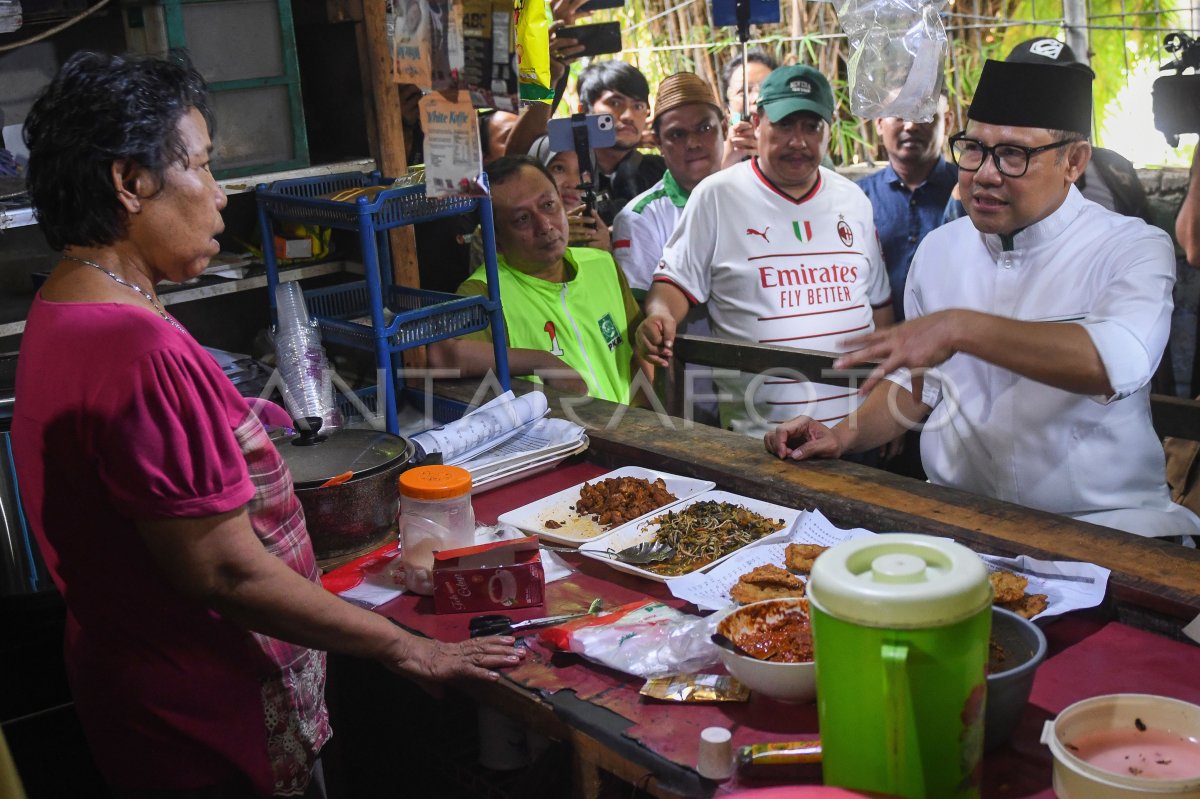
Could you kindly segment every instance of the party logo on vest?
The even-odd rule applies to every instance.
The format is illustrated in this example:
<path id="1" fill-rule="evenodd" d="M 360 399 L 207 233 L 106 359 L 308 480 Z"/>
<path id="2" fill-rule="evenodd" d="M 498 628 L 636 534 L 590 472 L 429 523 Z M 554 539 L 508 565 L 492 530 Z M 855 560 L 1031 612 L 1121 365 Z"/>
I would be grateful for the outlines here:
<path id="1" fill-rule="evenodd" d="M 843 244 L 847 247 L 853 246 L 854 238 L 852 229 L 844 219 L 839 219 L 837 226 L 837 232 Z"/>
<path id="2" fill-rule="evenodd" d="M 623 338 L 614 321 L 611 314 L 607 313 L 598 320 L 598 326 L 603 337 L 610 351 L 615 351 L 615 349 L 623 343 Z"/>

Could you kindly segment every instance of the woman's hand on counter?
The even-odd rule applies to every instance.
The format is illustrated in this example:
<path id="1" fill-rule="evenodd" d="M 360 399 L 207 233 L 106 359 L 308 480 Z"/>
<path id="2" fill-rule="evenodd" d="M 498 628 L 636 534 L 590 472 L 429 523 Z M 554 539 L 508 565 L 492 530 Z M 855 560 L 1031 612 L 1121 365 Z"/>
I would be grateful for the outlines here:
<path id="1" fill-rule="evenodd" d="M 520 664 L 525 654 L 512 637 L 483 637 L 455 644 L 434 641 L 407 632 L 380 615 L 349 604 L 294 571 L 280 559 L 267 552 L 251 526 L 245 507 L 231 512 L 207 517 L 138 521 L 138 527 L 150 553 L 163 572 L 164 578 L 177 590 L 244 628 L 306 647 L 377 659 L 390 669 L 422 681 L 435 682 L 459 678 L 494 680 L 499 676 L 493 669 Z"/>
<path id="2" fill-rule="evenodd" d="M 474 638 L 456 644 L 418 637 L 403 633 L 394 646 L 382 659 L 384 665 L 395 672 L 422 680 L 441 682 L 464 678 L 490 680 L 497 680 L 499 676 L 495 669 L 517 665 L 524 659 L 525 649 L 516 647 L 513 636 L 494 636 Z"/>

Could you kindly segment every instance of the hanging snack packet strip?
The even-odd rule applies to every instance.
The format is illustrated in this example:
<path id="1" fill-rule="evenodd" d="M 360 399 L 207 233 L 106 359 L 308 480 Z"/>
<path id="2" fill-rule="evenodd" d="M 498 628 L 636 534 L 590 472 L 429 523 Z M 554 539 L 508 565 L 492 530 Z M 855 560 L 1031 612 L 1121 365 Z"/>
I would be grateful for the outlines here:
<path id="1" fill-rule="evenodd" d="M 445 93 L 435 92 L 420 98 L 420 117 L 425 136 L 424 141 L 425 176 L 426 196 L 433 197 L 484 193 L 478 179 L 482 169 L 477 116 L 465 92 Z"/>
<path id="2" fill-rule="evenodd" d="M 401 84 L 414 84 L 424 91 L 429 91 L 432 87 L 430 66 L 431 14 L 425 0 L 396 0 L 394 14 L 389 13 L 388 20 L 393 56 L 393 82 Z"/>
<path id="3" fill-rule="evenodd" d="M 517 50 L 519 58 L 518 70 L 520 99 L 524 101 L 552 102 L 554 96 L 549 63 L 549 29 L 551 17 L 545 0 L 518 0 L 516 13 L 517 21 Z"/>
<path id="4" fill-rule="evenodd" d="M 463 57 L 464 63 L 459 86 L 468 89 L 473 105 L 480 108 L 494 108 L 514 112 L 518 110 L 518 87 L 516 66 L 513 0 L 466 0 L 462 4 Z"/>

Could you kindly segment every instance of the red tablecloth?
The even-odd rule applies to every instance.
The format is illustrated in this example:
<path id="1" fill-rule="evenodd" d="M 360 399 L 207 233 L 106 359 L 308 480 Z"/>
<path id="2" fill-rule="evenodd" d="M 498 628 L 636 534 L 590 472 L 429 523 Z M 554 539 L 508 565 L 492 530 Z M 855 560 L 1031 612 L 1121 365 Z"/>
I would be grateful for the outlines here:
<path id="1" fill-rule="evenodd" d="M 1051 757 L 1039 740 L 1043 723 L 1077 700 L 1105 693 L 1128 692 L 1155 693 L 1200 703 L 1200 648 L 1105 620 L 1099 610 L 1051 620 L 1046 629 L 1050 654 L 1038 671 L 1030 701 L 1011 742 L 985 758 L 984 796 L 990 799 L 1054 799 L 1050 785 Z M 548 695 L 564 689 L 595 705 L 609 709 L 630 722 L 623 734 L 667 760 L 691 768 L 696 762 L 700 730 L 713 725 L 731 729 L 734 746 L 763 741 L 800 740 L 817 737 L 816 705 L 789 705 L 758 696 L 743 704 L 683 705 L 644 701 L 638 693 L 642 680 L 587 663 L 574 655 L 550 652 L 533 638 L 526 638 L 530 654 L 524 665 L 504 672 L 508 680 Z M 681 606 L 661 584 L 616 572 L 595 561 L 568 555 L 578 571 L 571 579 L 548 584 L 546 606 L 511 612 L 516 620 L 583 609 L 597 596 L 609 607 L 649 596 Z M 481 523 L 494 523 L 498 515 L 605 472 L 605 468 L 577 462 L 527 481 L 483 493 L 473 499 L 476 516 Z M 430 598 L 405 595 L 377 610 L 411 629 L 446 641 L 466 638 L 468 615 L 434 615 Z M 735 777 L 714 789 L 720 795 L 769 783 Z"/>

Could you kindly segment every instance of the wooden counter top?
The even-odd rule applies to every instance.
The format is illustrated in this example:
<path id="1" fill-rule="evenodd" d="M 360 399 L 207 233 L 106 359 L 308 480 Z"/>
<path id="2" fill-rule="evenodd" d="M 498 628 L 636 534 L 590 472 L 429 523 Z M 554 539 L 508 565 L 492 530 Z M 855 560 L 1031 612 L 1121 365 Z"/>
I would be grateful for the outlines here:
<path id="1" fill-rule="evenodd" d="M 585 425 L 591 444 L 587 458 L 613 466 L 633 464 L 716 481 L 719 488 L 791 507 L 820 509 L 832 522 L 844 527 L 860 526 L 875 531 L 908 531 L 952 537 L 980 552 L 1009 556 L 1023 554 L 1042 559 L 1086 561 L 1111 569 L 1110 595 L 1122 622 L 1181 638 L 1180 628 L 1200 615 L 1200 552 L 1173 543 L 1146 538 L 950 488 L 946 488 L 843 461 L 785 462 L 766 453 L 760 440 L 636 408 L 546 390 L 553 414 Z M 465 401 L 472 399 L 479 385 L 474 380 L 437 383 L 438 394 Z M 514 390 L 521 394 L 533 386 L 525 381 L 514 379 Z"/>

